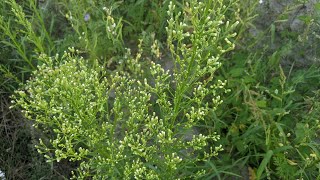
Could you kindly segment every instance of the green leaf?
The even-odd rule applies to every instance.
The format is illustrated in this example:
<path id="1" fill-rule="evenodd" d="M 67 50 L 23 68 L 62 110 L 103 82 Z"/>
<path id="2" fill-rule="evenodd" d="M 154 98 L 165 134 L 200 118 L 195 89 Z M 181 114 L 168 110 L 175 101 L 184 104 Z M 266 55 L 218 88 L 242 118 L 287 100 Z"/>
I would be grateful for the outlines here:
<path id="1" fill-rule="evenodd" d="M 245 142 L 241 140 L 238 140 L 234 142 L 235 145 L 238 151 L 241 152 L 245 151 L 247 146 Z"/>
<path id="2" fill-rule="evenodd" d="M 296 136 L 295 141 L 297 142 L 301 142 L 305 141 L 306 133 L 306 126 L 302 123 L 298 123 L 296 124 L 295 133 Z"/>
<path id="3" fill-rule="evenodd" d="M 246 70 L 243 68 L 235 68 L 231 70 L 230 69 L 230 73 L 231 77 L 239 77 L 243 75 L 243 72 Z"/>
<path id="4" fill-rule="evenodd" d="M 259 101 L 256 102 L 256 103 L 258 107 L 263 108 L 267 107 L 267 101 L 263 100 Z"/>
<path id="5" fill-rule="evenodd" d="M 284 110 L 286 109 L 280 108 L 273 108 L 271 112 L 273 116 L 274 115 L 277 115 L 282 116 L 290 113 L 289 112 L 289 111 Z"/>
<path id="6" fill-rule="evenodd" d="M 307 24 L 308 24 L 312 21 L 312 17 L 311 17 L 307 15 L 303 15 L 298 17 L 299 19 L 300 20 Z"/>
<path id="7" fill-rule="evenodd" d="M 278 148 L 277 147 L 274 151 L 274 154 L 276 154 L 289 150 L 294 148 L 291 146 L 283 146 Z"/>
<path id="8" fill-rule="evenodd" d="M 280 58 L 280 53 L 277 51 L 275 51 L 271 56 L 269 59 L 268 64 L 269 68 L 277 68 L 279 64 L 280 60 L 281 56 Z"/>
<path id="9" fill-rule="evenodd" d="M 247 84 L 253 83 L 256 82 L 256 79 L 253 78 L 249 76 L 244 76 L 243 78 L 243 82 Z"/>
<path id="10" fill-rule="evenodd" d="M 319 11 L 320 11 L 320 3 L 316 3 L 315 5 L 315 9 Z"/>
<path id="11" fill-rule="evenodd" d="M 260 179 L 262 174 L 270 160 L 273 154 L 273 151 L 271 150 L 269 150 L 265 155 L 263 160 L 260 165 L 257 171 L 257 179 Z"/>
<path id="12" fill-rule="evenodd" d="M 271 24 L 271 29 L 270 27 L 271 35 L 271 43 L 273 46 L 275 39 L 275 29 L 276 29 L 274 24 Z"/>

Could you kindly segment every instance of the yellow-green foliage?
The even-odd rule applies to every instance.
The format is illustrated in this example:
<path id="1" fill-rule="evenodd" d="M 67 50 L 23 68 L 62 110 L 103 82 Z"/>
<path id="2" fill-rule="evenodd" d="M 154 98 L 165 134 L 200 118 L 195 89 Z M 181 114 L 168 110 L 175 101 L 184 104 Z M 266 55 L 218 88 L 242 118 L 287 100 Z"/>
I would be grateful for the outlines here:
<path id="1" fill-rule="evenodd" d="M 109 178 L 120 179 L 170 179 L 203 177 L 207 174 L 206 169 L 197 169 L 196 167 L 217 155 L 223 148 L 213 143 L 220 138 L 209 128 L 197 127 L 208 119 L 209 112 L 214 111 L 221 102 L 219 92 L 224 89 L 226 82 L 219 81 L 213 85 L 214 72 L 220 67 L 219 59 L 222 54 L 233 49 L 235 45 L 230 41 L 237 35 L 233 31 L 238 22 L 229 21 L 224 14 L 228 9 L 234 6 L 235 2 L 226 6 L 224 1 L 217 1 L 213 0 L 202 2 L 192 0 L 184 5 L 183 12 L 175 12 L 175 6 L 171 1 L 167 13 L 169 17 L 167 30 L 168 36 L 168 45 L 176 66 L 171 70 L 165 71 L 160 65 L 148 60 L 143 60 L 141 54 L 142 50 L 134 57 L 127 53 L 127 65 L 132 73 L 118 72 L 109 74 L 97 61 L 91 62 L 77 55 L 77 50 L 71 48 L 61 57 L 49 57 L 42 53 L 38 59 L 44 63 L 33 73 L 32 77 L 21 90 L 17 91 L 14 98 L 16 105 L 22 107 L 25 116 L 34 121 L 34 125 L 49 134 L 49 140 L 40 139 L 40 143 L 37 147 L 39 152 L 45 155 L 48 162 L 58 162 L 64 159 L 79 162 L 79 167 L 73 178 L 80 179 L 91 177 L 95 179 L 105 179 Z M 149 64 L 150 69 L 141 69 L 141 60 Z M 155 55 L 159 54 L 156 41 L 152 48 Z"/>

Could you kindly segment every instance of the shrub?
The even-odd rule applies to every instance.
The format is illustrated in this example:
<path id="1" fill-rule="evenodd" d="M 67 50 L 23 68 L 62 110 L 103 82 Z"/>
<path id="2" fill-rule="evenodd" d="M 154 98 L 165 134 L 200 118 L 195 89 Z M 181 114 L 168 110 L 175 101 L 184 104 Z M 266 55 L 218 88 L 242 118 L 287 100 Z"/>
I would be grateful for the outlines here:
<path id="1" fill-rule="evenodd" d="M 235 5 L 236 1 L 231 2 L 210 0 L 203 2 L 192 0 L 185 4 L 184 11 L 175 12 L 175 5 L 170 1 L 168 9 L 167 44 L 173 60 L 174 68 L 166 71 L 158 64 L 143 58 L 141 45 L 136 55 L 132 56 L 129 51 L 124 57 L 128 72 L 114 72 L 109 73 L 96 61 L 88 61 L 77 54 L 78 50 L 71 48 L 62 56 L 51 57 L 44 54 L 40 54 L 39 61 L 43 62 L 33 74 L 31 78 L 21 90 L 17 91 L 13 98 L 17 106 L 21 107 L 26 117 L 34 121 L 34 125 L 48 134 L 48 139 L 42 138 L 37 148 L 51 163 L 66 159 L 80 164 L 73 178 L 80 179 L 91 177 L 95 179 L 118 178 L 133 179 L 162 179 L 203 177 L 207 175 L 206 169 L 199 168 L 201 164 L 212 159 L 223 148 L 213 143 L 219 139 L 219 135 L 215 134 L 209 126 L 202 126 L 210 119 L 209 114 L 216 110 L 217 106 L 222 103 L 220 94 L 227 91 L 224 87 L 226 83 L 220 80 L 213 84 L 214 73 L 221 64 L 219 60 L 223 54 L 233 49 L 235 45 L 230 41 L 237 35 L 233 31 L 238 22 L 226 18 L 226 14 L 233 17 L 237 12 L 229 11 Z M 155 53 L 155 57 L 159 57 L 159 48 L 156 41 L 151 49 Z M 143 68 L 142 64 L 147 65 L 150 69 Z"/>

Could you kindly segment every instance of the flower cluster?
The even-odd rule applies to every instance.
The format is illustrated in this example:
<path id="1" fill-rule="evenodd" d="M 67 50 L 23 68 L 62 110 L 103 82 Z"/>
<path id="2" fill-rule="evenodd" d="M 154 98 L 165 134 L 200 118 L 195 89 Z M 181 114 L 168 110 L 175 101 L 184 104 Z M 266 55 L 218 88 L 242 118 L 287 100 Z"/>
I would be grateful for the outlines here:
<path id="1" fill-rule="evenodd" d="M 174 15 L 175 5 L 170 1 L 168 13 L 169 17 L 167 30 L 168 34 L 168 47 L 176 64 L 172 72 L 166 71 L 158 64 L 147 59 L 142 63 L 142 41 L 140 41 L 137 54 L 133 57 L 129 49 L 125 55 L 126 65 L 130 72 L 115 72 L 108 75 L 103 67 L 99 66 L 97 61 L 91 62 L 76 55 L 79 51 L 72 47 L 63 55 L 52 58 L 43 54 L 39 57 L 44 63 L 33 74 L 33 78 L 29 80 L 24 88 L 16 93 L 13 98 L 15 103 L 23 109 L 26 116 L 34 121 L 36 127 L 46 131 L 51 136 L 49 141 L 41 140 L 37 147 L 39 152 L 44 154 L 49 162 L 65 160 L 80 162 L 77 172 L 73 172 L 74 179 L 84 178 L 103 179 L 113 178 L 120 179 L 156 179 L 193 178 L 203 176 L 207 171 L 194 168 L 198 164 L 210 160 L 223 148 L 214 144 L 220 137 L 207 128 L 198 127 L 200 121 L 207 121 L 208 113 L 216 108 L 222 101 L 219 95 L 219 89 L 223 90 L 226 82 L 220 81 L 213 83 L 214 71 L 220 66 L 219 57 L 224 53 L 234 48 L 230 39 L 235 36 L 232 32 L 236 23 L 232 25 L 226 20 L 223 14 L 227 8 L 218 1 L 211 0 L 207 7 L 204 3 L 191 0 L 186 6 L 184 11 Z M 161 52 L 156 41 L 152 46 L 152 51 L 157 58 Z M 114 20 L 108 16 L 107 19 L 112 25 Z M 149 68 L 143 68 L 143 63 L 148 64 Z M 108 9 L 104 8 L 106 14 Z"/>

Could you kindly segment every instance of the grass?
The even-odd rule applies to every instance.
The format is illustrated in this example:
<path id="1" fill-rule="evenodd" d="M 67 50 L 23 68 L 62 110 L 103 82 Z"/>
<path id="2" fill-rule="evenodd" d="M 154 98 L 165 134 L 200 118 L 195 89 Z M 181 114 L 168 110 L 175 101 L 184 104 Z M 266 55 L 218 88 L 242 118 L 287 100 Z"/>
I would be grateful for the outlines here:
<path id="1" fill-rule="evenodd" d="M 285 27 L 292 13 L 305 4 L 298 1 L 285 7 L 283 13 L 275 14 L 269 24 L 259 24 L 259 10 L 264 6 L 255 1 L 203 1 L 203 12 L 193 8 L 200 4 L 193 0 L 186 1 L 190 4 L 161 0 L 155 1 L 82 1 L 78 3 L 62 0 L 49 0 L 37 4 L 33 1 L 19 1 L 9 0 L 0 2 L 0 38 L 1 42 L 0 57 L 0 94 L 1 98 L 0 135 L 0 170 L 5 173 L 7 179 L 61 179 L 93 177 L 106 179 L 125 176 L 137 179 L 169 178 L 229 179 L 318 179 L 320 170 L 319 133 L 320 91 L 320 79 L 318 46 L 319 40 L 319 3 L 314 4 L 314 10 L 298 17 L 306 28 L 298 32 Z M 160 119 L 154 135 L 143 134 L 145 125 L 152 127 L 151 119 Z M 129 137 L 130 143 L 123 142 L 124 149 L 112 148 L 110 144 L 118 143 L 119 138 Z M 219 24 L 219 20 L 229 20 L 229 25 L 214 25 L 206 28 L 207 16 L 215 23 Z M 220 7 L 219 2 L 229 7 L 211 12 L 209 6 Z M 166 74 L 158 64 L 169 64 L 171 72 Z M 67 75 L 69 81 L 74 81 L 75 86 L 58 81 Z M 315 58 L 310 64 L 302 63 L 301 59 Z M 111 159 L 121 164 L 109 167 Z M 75 138 L 65 131 L 66 127 L 75 134 Z M 85 64 L 73 63 L 73 59 L 79 61 L 86 60 Z M 176 162 L 159 161 L 170 157 Z M 109 134 L 105 139 L 101 138 L 106 130 Z M 210 28 L 215 33 L 219 32 L 218 36 L 209 33 Z M 219 149 L 210 152 L 210 146 Z M 247 31 L 254 31 L 257 35 L 252 35 Z M 218 60 L 210 60 L 212 54 Z M 117 156 L 108 156 L 117 151 Z M 94 109 L 86 108 L 89 103 Z M 114 125 L 103 123 L 108 120 Z M 194 135 L 194 141 L 187 139 Z M 129 159 L 121 159 L 123 154 Z M 45 71 L 55 73 L 46 75 Z M 170 143 L 172 138 L 178 142 Z M 115 171 L 103 171 L 107 168 Z M 18 108 L 9 109 L 13 105 Z M 179 32 L 187 33 L 180 36 Z M 221 143 L 223 150 L 218 148 Z M 107 90 L 107 96 L 102 95 Z M 259 26 L 265 27 L 260 31 Z"/>

